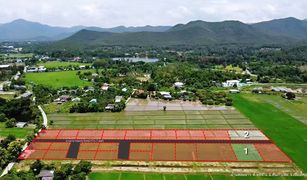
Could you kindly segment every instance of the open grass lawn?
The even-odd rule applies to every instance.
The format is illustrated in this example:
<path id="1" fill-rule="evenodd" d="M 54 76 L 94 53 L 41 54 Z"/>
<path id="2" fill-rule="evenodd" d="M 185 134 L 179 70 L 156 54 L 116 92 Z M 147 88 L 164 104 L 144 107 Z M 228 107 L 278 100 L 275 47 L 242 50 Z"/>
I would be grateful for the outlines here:
<path id="1" fill-rule="evenodd" d="M 296 119 L 285 112 L 277 108 L 271 104 L 260 99 L 258 100 L 253 97 L 249 94 L 242 94 L 238 95 L 233 95 L 234 102 L 234 106 L 245 115 L 254 123 L 256 127 L 260 129 L 282 149 L 306 174 L 307 170 L 307 158 L 306 154 L 307 142 L 307 129 L 306 125 Z"/>
<path id="2" fill-rule="evenodd" d="M 46 68 L 54 68 L 63 67 L 61 68 L 72 66 L 78 66 L 83 65 L 87 66 L 86 65 L 90 66 L 92 64 L 88 63 L 84 63 L 74 62 L 70 62 L 54 61 L 48 61 L 44 63 L 40 63 L 36 65 L 43 66 Z"/>
<path id="3" fill-rule="evenodd" d="M 15 135 L 17 139 L 18 138 L 25 138 L 27 135 L 32 133 L 33 131 L 33 129 L 31 128 L 5 128 L 5 124 L 1 122 L 0 125 L 0 138 L 4 138 L 10 134 Z"/>
<path id="4" fill-rule="evenodd" d="M 90 85 L 93 83 L 86 81 L 82 80 L 76 75 L 77 71 L 62 71 L 60 72 L 56 72 L 36 73 L 27 73 L 25 79 L 27 83 L 32 83 L 39 84 L 55 88 L 68 87 L 75 87 L 73 86 L 81 87 Z M 91 70 L 87 70 L 85 71 L 89 71 Z"/>
<path id="5" fill-rule="evenodd" d="M 94 172 L 89 175 L 89 180 L 142 180 L 208 180 L 221 180 L 225 179 L 236 180 L 253 179 L 257 180 L 268 179 L 275 179 L 279 180 L 290 179 L 304 179 L 304 177 L 259 177 L 247 176 L 249 177 L 243 176 L 231 176 L 221 175 L 199 174 L 171 174 L 145 173 L 123 172 Z"/>
<path id="6" fill-rule="evenodd" d="M 75 113 L 71 114 L 67 113 L 59 114 L 47 114 L 49 121 L 53 120 L 52 128 L 75 128 L 80 129 L 89 128 L 96 129 L 100 128 L 109 129 L 189 129 L 212 128 L 254 128 L 254 125 L 245 117 L 235 110 L 227 111 L 170 111 L 162 112 L 164 111 L 132 112 L 108 113 L 89 113 L 79 114 Z"/>

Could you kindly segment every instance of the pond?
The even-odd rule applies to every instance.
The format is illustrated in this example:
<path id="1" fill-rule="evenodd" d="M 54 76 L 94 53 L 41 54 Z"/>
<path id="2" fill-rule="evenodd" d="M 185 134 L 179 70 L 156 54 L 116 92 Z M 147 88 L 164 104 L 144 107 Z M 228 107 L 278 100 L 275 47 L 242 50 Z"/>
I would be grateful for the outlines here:
<path id="1" fill-rule="evenodd" d="M 117 61 L 123 61 L 121 60 L 132 62 L 138 62 L 142 61 L 148 63 L 158 62 L 160 60 L 156 58 L 145 58 L 135 57 L 137 58 L 133 57 L 118 57 L 116 58 L 112 58 L 112 60 Z"/>

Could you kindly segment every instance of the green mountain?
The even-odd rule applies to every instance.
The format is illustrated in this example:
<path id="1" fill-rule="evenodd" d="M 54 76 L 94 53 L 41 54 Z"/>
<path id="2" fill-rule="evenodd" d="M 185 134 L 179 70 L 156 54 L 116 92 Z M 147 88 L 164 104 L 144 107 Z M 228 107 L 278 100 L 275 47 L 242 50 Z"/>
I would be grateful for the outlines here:
<path id="1" fill-rule="evenodd" d="M 186 45 L 210 45 L 233 44 L 265 45 L 273 44 L 292 43 L 299 40 L 290 37 L 286 37 L 263 32 L 250 25 L 237 21 L 211 22 L 197 21 L 193 21 L 186 24 L 180 24 L 173 27 L 165 32 L 144 32 L 122 33 L 110 33 L 85 30 L 82 30 L 68 38 L 57 42 L 53 45 L 60 47 L 84 47 L 104 45 L 131 45 L 154 46 Z"/>
<path id="2" fill-rule="evenodd" d="M 294 18 L 290 17 L 288 18 L 283 19 L 279 19 L 263 22 L 257 23 L 252 25 L 254 28 L 265 33 L 278 35 L 285 36 L 298 39 L 302 39 L 307 40 L 307 21 L 305 20 L 301 20 Z"/>

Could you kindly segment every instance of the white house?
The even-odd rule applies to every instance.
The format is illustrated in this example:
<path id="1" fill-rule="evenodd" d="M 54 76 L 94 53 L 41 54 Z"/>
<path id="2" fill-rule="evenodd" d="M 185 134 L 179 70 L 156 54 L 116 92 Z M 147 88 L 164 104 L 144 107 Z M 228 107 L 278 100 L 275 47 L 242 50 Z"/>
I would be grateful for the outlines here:
<path id="1" fill-rule="evenodd" d="M 233 87 L 235 84 L 238 88 L 240 85 L 240 81 L 238 80 L 227 80 L 227 81 L 222 83 L 222 86 L 225 87 Z"/>
<path id="2" fill-rule="evenodd" d="M 16 125 L 17 128 L 24 128 L 27 124 L 27 122 L 17 122 Z"/>
<path id="3" fill-rule="evenodd" d="M 123 97 L 124 96 L 116 96 L 115 99 L 115 103 L 120 103 Z"/>
<path id="4" fill-rule="evenodd" d="M 171 99 L 172 97 L 170 94 L 170 92 L 165 92 L 161 91 L 160 94 L 163 98 L 167 99 Z"/>
<path id="5" fill-rule="evenodd" d="M 183 87 L 184 85 L 184 83 L 180 82 L 175 82 L 174 85 L 175 88 L 179 88 L 178 89 Z"/>
<path id="6" fill-rule="evenodd" d="M 105 82 L 101 88 L 103 91 L 107 91 L 109 87 L 109 84 L 106 83 Z"/>

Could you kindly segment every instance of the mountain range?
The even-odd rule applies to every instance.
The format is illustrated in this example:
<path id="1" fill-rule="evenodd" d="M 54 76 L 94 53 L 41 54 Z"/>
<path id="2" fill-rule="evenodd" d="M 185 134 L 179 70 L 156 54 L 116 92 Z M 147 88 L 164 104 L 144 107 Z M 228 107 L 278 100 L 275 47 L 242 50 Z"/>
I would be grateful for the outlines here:
<path id="1" fill-rule="evenodd" d="M 93 26 L 89 27 L 85 26 L 61 27 L 51 26 L 35 22 L 27 21 L 23 19 L 18 19 L 8 23 L 0 24 L 0 41 L 53 41 L 62 39 L 66 38 L 83 29 L 101 32 L 112 32 L 116 33 L 131 32 L 139 32 L 143 31 L 152 32 L 162 32 L 168 30 L 172 26 L 153 26 L 133 27 L 129 27 L 121 26 L 110 28 L 102 28 Z"/>
<path id="2" fill-rule="evenodd" d="M 228 44 L 249 44 L 264 45 L 292 43 L 307 41 L 307 20 L 301 20 L 291 17 L 289 18 L 279 19 L 251 24 L 248 24 L 237 21 L 208 22 L 204 21 L 192 21 L 186 24 L 178 24 L 174 26 L 156 26 L 128 27 L 120 26 L 112 28 L 89 27 L 81 26 L 76 26 L 68 28 L 60 27 L 53 27 L 23 20 L 16 20 L 10 23 L 0 25 L 0 40 L 19 41 L 25 40 L 50 41 L 59 40 L 51 45 L 61 47 L 84 47 L 104 45 L 133 45 L 156 46 L 181 45 L 205 45 Z"/>

